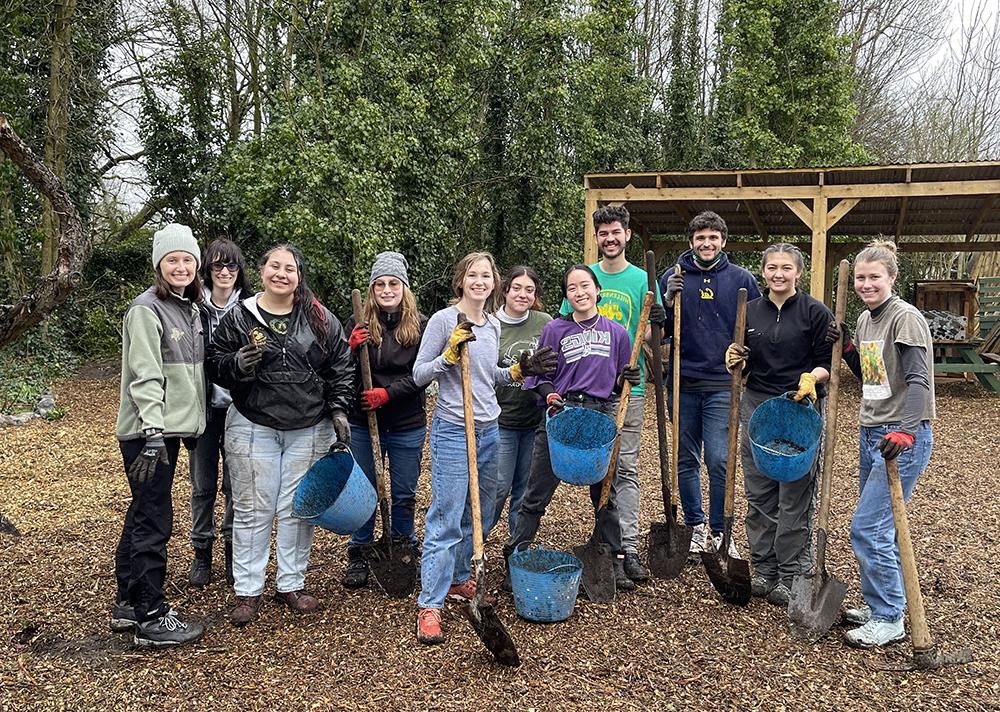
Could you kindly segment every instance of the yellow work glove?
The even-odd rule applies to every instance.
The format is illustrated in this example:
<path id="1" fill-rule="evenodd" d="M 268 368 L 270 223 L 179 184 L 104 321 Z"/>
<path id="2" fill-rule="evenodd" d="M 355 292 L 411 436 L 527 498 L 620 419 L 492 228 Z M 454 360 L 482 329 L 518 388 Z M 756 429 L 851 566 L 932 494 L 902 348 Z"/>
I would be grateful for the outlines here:
<path id="1" fill-rule="evenodd" d="M 449 337 L 448 346 L 443 353 L 444 359 L 449 365 L 455 365 L 460 360 L 460 351 L 461 345 L 467 342 L 476 340 L 472 330 L 473 325 L 471 321 L 464 321 L 454 328 Z"/>
<path id="2" fill-rule="evenodd" d="M 792 399 L 800 403 L 806 397 L 811 398 L 814 403 L 817 399 L 816 385 L 817 381 L 816 376 L 808 372 L 800 374 L 798 389 Z"/>
<path id="3" fill-rule="evenodd" d="M 746 368 L 746 360 L 750 354 L 750 350 L 747 346 L 742 346 L 732 343 L 727 349 L 725 353 L 725 365 L 728 371 L 732 372 L 738 367 Z"/>
<path id="4" fill-rule="evenodd" d="M 510 369 L 510 373 L 513 380 L 518 383 L 523 383 L 525 379 L 520 363 L 514 363 Z"/>

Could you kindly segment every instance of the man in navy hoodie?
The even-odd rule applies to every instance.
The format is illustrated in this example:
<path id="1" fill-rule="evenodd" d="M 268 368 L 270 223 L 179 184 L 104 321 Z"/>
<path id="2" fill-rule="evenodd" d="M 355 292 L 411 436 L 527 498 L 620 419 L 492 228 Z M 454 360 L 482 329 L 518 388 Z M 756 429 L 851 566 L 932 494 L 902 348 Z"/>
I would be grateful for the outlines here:
<path id="1" fill-rule="evenodd" d="M 706 531 L 700 480 L 702 448 L 709 477 L 710 508 L 709 523 L 716 548 L 720 545 L 723 526 L 723 509 L 728 443 L 728 418 L 731 377 L 725 366 L 725 352 L 733 337 L 738 289 L 746 287 L 748 301 L 760 297 L 758 283 L 750 272 L 730 262 L 724 252 L 728 231 L 725 221 L 714 212 L 706 211 L 694 216 L 688 227 L 690 249 L 678 257 L 682 272 L 677 276 L 673 265 L 660 276 L 659 284 L 664 300 L 668 325 L 674 319 L 673 296 L 681 293 L 681 368 L 678 464 L 679 492 L 686 524 L 693 527 L 691 553 L 706 551 Z"/>

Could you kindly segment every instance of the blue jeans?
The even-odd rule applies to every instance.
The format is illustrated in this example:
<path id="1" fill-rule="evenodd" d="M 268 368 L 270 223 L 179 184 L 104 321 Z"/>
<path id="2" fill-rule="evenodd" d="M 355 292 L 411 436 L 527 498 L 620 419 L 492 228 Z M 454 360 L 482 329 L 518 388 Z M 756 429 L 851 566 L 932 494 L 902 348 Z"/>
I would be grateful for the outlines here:
<path id="1" fill-rule="evenodd" d="M 416 492 L 420 471 L 422 451 L 427 427 L 422 425 L 416 428 L 395 432 L 380 431 L 378 435 L 383 459 L 388 455 L 388 462 L 391 493 L 391 531 L 393 536 L 406 536 L 416 545 L 416 538 L 414 534 L 414 517 Z M 368 427 L 352 424 L 350 449 L 356 461 L 376 488 L 374 456 Z M 348 545 L 366 545 L 372 543 L 376 514 L 371 517 L 352 537 Z"/>
<path id="2" fill-rule="evenodd" d="M 899 427 L 891 425 L 860 428 L 859 449 L 860 498 L 851 522 L 851 544 L 858 562 L 862 594 L 866 604 L 870 606 L 873 619 L 896 621 L 904 615 L 905 595 L 884 459 L 877 447 L 883 436 Z M 901 454 L 897 459 L 904 500 L 908 501 L 919 478 L 929 462 L 933 444 L 932 430 L 928 421 L 924 421 L 915 433 L 915 445 Z"/>
<path id="3" fill-rule="evenodd" d="M 499 432 L 498 472 L 497 491 L 492 521 L 484 524 L 487 534 L 499 523 L 506 501 L 510 498 L 508 517 L 508 530 L 511 534 L 515 529 L 518 509 L 524 494 L 531 468 L 533 446 L 536 429 L 512 429 L 500 427 Z"/>
<path id="4" fill-rule="evenodd" d="M 431 424 L 430 445 L 432 464 L 432 501 L 426 517 L 421 566 L 422 589 L 418 597 L 418 605 L 422 608 L 443 608 L 450 585 L 463 583 L 471 577 L 472 539 L 472 521 L 469 494 L 469 474 L 464 426 L 446 421 L 435 413 Z M 492 521 L 498 467 L 499 431 L 495 422 L 475 430 L 481 515 L 484 522 Z"/>
<path id="5" fill-rule="evenodd" d="M 686 525 L 693 526 L 705 523 L 705 515 L 702 507 L 701 474 L 701 454 L 704 447 L 704 458 L 709 478 L 710 511 L 709 520 L 711 531 L 717 533 L 723 531 L 723 515 L 728 444 L 728 422 L 730 402 L 730 390 L 710 392 L 686 391 L 682 389 L 680 393 L 680 403 L 678 463 L 678 488 Z"/>

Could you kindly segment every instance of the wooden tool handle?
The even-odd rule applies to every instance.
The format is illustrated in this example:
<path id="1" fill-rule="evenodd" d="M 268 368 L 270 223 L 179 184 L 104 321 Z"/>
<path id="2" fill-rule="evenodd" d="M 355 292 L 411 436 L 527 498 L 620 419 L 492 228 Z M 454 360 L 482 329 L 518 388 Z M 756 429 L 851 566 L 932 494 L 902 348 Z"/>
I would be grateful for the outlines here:
<path id="1" fill-rule="evenodd" d="M 483 526 L 482 522 L 480 497 L 478 481 L 478 470 L 473 402 L 471 382 L 471 369 L 468 342 L 460 345 L 460 364 L 463 398 L 463 407 L 469 474 L 469 494 L 473 528 L 473 560 L 484 560 Z M 465 315 L 460 313 L 457 318 L 459 324 L 467 320 Z"/>
<path id="2" fill-rule="evenodd" d="M 934 645 L 927 623 L 909 527 L 905 503 L 896 458 L 885 461 L 890 498 L 896 531 L 904 582 L 907 614 L 909 618 L 912 644 L 915 651 L 930 650 Z"/>
<path id="3" fill-rule="evenodd" d="M 729 420 L 728 425 L 728 445 L 725 496 L 724 503 L 724 518 L 731 519 L 733 515 L 737 451 L 738 453 L 739 415 L 743 368 L 742 363 L 733 370 L 731 379 Z M 745 340 L 747 289 L 741 288 L 738 293 L 736 321 L 733 340 L 738 346 L 743 346 Z"/>
<path id="4" fill-rule="evenodd" d="M 615 421 L 617 434 L 609 467 L 602 483 L 602 487 L 597 510 L 599 511 L 605 507 L 610 496 L 613 475 L 617 468 L 617 462 L 620 449 L 621 434 L 628 409 L 631 385 L 628 381 L 624 381 Z M 654 299 L 654 293 L 648 290 L 643 301 L 639 322 L 628 366 L 636 366 L 641 352 L 643 342 L 650 309 Z"/>
<path id="5" fill-rule="evenodd" d="M 671 433 L 672 449 L 670 455 L 670 462 L 672 497 L 672 501 L 675 511 L 679 501 L 679 422 L 680 400 L 681 352 L 681 334 L 682 296 L 680 291 L 673 296 L 673 338 L 671 346 L 672 352 L 672 402 Z M 675 274 L 682 274 L 681 265 L 675 264 Z"/>
<path id="6" fill-rule="evenodd" d="M 382 524 L 384 533 L 390 533 L 390 525 L 387 505 L 390 495 L 390 486 L 387 479 L 383 460 L 381 454 L 377 416 L 374 411 L 368 411 L 367 416 L 370 441 L 372 446 L 373 460 L 376 477 L 376 486 L 383 520 Z M 361 370 L 361 380 L 363 390 L 370 390 L 373 386 L 369 353 L 367 344 L 363 344 L 357 348 Z M 355 288 L 352 292 L 352 305 L 355 324 L 363 324 L 361 292 Z"/>
<path id="7" fill-rule="evenodd" d="M 666 432 L 666 419 L 663 383 L 662 326 L 655 322 L 651 327 L 652 345 L 651 343 L 653 381 L 655 400 L 657 435 L 662 497 L 666 519 L 671 518 L 670 457 Z M 655 253 L 647 250 L 646 255 L 647 287 L 650 292 L 655 292 L 658 288 L 655 271 Z"/>

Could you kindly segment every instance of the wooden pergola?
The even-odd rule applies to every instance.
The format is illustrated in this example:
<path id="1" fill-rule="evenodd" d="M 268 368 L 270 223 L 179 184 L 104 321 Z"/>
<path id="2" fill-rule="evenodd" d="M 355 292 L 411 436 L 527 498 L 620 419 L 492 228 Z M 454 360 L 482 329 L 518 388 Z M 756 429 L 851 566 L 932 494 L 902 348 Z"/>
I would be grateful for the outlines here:
<path id="1" fill-rule="evenodd" d="M 794 242 L 811 255 L 811 295 L 830 304 L 833 268 L 839 260 L 859 250 L 865 243 L 859 239 L 881 235 L 896 240 L 900 252 L 977 252 L 1000 251 L 1000 239 L 981 239 L 981 235 L 1000 235 L 1000 162 L 972 162 L 787 169 L 590 174 L 585 177 L 585 220 L 584 253 L 587 264 L 598 260 L 591 215 L 600 205 L 625 204 L 632 217 L 632 228 L 658 257 L 687 249 L 686 228 L 691 217 L 703 210 L 713 210 L 724 218 L 730 231 L 726 251 L 759 251 L 774 241 Z"/>

